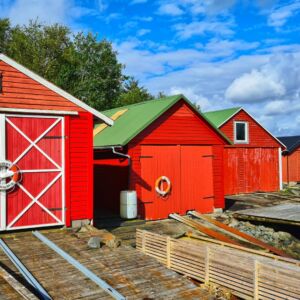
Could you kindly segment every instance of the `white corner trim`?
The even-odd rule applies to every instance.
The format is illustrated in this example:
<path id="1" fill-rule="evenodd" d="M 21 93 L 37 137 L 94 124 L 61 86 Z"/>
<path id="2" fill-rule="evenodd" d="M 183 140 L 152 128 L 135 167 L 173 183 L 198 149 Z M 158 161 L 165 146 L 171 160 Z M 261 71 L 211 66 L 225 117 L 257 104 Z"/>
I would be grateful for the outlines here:
<path id="1" fill-rule="evenodd" d="M 68 111 L 50 110 L 45 110 L 27 109 L 9 108 L 1 108 L 0 106 L 0 112 L 19 113 L 41 114 L 54 115 L 78 115 L 78 112 L 76 111 Z"/>
<path id="2" fill-rule="evenodd" d="M 25 67 L 16 62 L 10 58 L 3 54 L 0 54 L 0 59 L 14 68 L 26 75 L 58 94 L 77 105 L 78 106 L 84 109 L 105 122 L 105 123 L 109 125 L 113 125 L 114 121 L 109 118 L 86 104 L 65 91 L 56 86 Z"/>
<path id="3" fill-rule="evenodd" d="M 282 169 L 282 151 L 280 147 L 278 148 L 279 156 L 279 189 L 282 190 L 283 188 L 283 184 Z"/>

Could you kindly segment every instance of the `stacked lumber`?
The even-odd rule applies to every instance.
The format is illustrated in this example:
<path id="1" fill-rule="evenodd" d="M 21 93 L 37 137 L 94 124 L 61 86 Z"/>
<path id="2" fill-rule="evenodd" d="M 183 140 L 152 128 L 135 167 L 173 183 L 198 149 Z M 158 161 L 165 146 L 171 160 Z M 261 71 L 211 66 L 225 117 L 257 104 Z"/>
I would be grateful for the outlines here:
<path id="1" fill-rule="evenodd" d="M 282 257 L 278 261 L 275 255 L 266 256 L 244 251 L 237 248 L 224 247 L 224 246 L 203 241 L 199 243 L 196 243 L 184 240 L 178 240 L 165 236 L 142 230 L 137 230 L 136 239 L 137 249 L 150 256 L 154 257 L 169 268 L 196 280 L 207 283 L 214 283 L 229 289 L 236 295 L 244 299 L 289 299 L 293 300 L 300 299 L 300 272 L 299 261 Z"/>

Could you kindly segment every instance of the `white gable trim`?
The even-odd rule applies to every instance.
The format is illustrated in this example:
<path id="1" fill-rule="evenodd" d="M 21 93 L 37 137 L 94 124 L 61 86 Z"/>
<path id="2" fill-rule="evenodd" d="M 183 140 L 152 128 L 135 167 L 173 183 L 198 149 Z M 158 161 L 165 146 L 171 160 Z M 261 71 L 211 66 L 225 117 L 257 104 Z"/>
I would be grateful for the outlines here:
<path id="1" fill-rule="evenodd" d="M 217 127 L 219 128 L 225 124 L 227 122 L 234 116 L 242 110 L 242 108 L 239 108 L 238 110 L 229 117 L 222 123 Z"/>
<path id="2" fill-rule="evenodd" d="M 232 118 L 242 110 L 247 114 L 259 125 L 272 137 L 280 144 L 286 149 L 286 146 L 277 138 L 272 134 L 259 122 L 247 111 L 245 109 L 241 107 L 238 111 L 233 114 L 220 125 L 217 127 L 220 128 L 222 126 L 228 121 Z"/>
<path id="3" fill-rule="evenodd" d="M 0 106 L 0 112 L 4 112 L 23 113 L 38 114 L 42 114 L 61 115 L 78 115 L 78 112 L 74 111 L 69 111 L 51 110 L 46 110 L 28 109 L 9 108 L 1 108 Z"/>
<path id="4" fill-rule="evenodd" d="M 102 120 L 107 124 L 112 126 L 114 122 L 109 118 L 86 104 L 65 91 L 56 86 L 23 66 L 19 64 L 13 60 L 3 54 L 0 54 L 0 61 L 2 60 L 3 61 L 14 68 L 31 78 L 41 84 L 70 101 L 89 112 L 95 116 Z"/>

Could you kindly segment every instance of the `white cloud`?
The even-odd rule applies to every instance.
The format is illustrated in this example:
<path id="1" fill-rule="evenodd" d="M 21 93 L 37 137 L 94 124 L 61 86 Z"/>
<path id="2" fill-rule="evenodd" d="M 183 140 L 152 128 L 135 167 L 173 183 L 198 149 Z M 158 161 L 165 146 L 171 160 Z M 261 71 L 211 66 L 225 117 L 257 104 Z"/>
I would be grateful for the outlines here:
<path id="1" fill-rule="evenodd" d="M 82 6 L 78 6 L 73 0 L 18 0 L 14 1 L 3 1 L 7 3 L 0 3 L 0 17 L 8 17 L 14 25 L 19 24 L 28 24 L 29 21 L 38 19 L 40 21 L 46 24 L 50 24 L 57 23 L 65 24 L 73 26 L 76 20 L 77 19 L 85 15 L 95 15 L 96 11 L 92 9 Z"/>
<path id="2" fill-rule="evenodd" d="M 139 31 L 138 29 L 137 35 L 139 36 L 143 36 L 151 32 L 151 30 L 149 29 L 140 29 Z"/>
<path id="3" fill-rule="evenodd" d="M 247 73 L 241 75 L 233 81 L 226 91 L 226 98 L 234 102 L 249 103 L 267 101 L 290 97 L 294 98 L 300 92 L 300 68 L 299 57 L 291 54 L 287 55 L 278 55 L 271 58 L 268 63 L 260 67 L 260 69 L 254 69 Z"/>
<path id="4" fill-rule="evenodd" d="M 287 23 L 290 18 L 296 15 L 300 12 L 300 1 L 297 0 L 293 2 L 292 3 L 275 8 L 270 14 L 268 18 L 268 25 L 270 26 L 277 27 L 281 27 Z"/>
<path id="5" fill-rule="evenodd" d="M 188 23 L 180 23 L 174 26 L 174 28 L 177 32 L 177 36 L 183 40 L 188 39 L 194 36 L 199 36 L 211 33 L 222 36 L 230 36 L 234 34 L 234 32 L 232 29 L 233 25 L 234 27 L 234 22 L 232 20 L 226 21 L 209 20 L 206 20 L 202 21 L 196 21 Z"/>
<path id="6" fill-rule="evenodd" d="M 283 85 L 280 81 L 257 70 L 254 70 L 249 73 L 244 74 L 238 78 L 234 80 L 232 84 L 228 88 L 225 94 L 226 98 L 234 102 L 259 102 L 268 100 L 276 98 L 285 95 L 285 89 Z"/>
<path id="7" fill-rule="evenodd" d="M 181 94 L 185 95 L 188 99 L 194 103 L 195 103 L 200 106 L 201 111 L 209 110 L 211 108 L 211 104 L 207 98 L 200 94 L 195 93 L 194 89 L 190 88 L 183 87 L 178 86 L 174 86 L 169 88 L 168 94 L 173 95 L 177 94 Z"/>
<path id="8" fill-rule="evenodd" d="M 158 13 L 164 15 L 176 16 L 180 16 L 180 15 L 184 14 L 184 11 L 177 5 L 173 3 L 165 3 L 160 6 L 158 10 Z"/>

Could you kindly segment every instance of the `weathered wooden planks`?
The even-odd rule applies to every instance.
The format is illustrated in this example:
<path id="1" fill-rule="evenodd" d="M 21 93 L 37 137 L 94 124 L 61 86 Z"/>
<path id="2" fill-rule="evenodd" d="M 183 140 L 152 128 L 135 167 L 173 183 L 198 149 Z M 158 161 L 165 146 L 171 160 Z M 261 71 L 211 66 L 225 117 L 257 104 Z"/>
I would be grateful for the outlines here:
<path id="1" fill-rule="evenodd" d="M 236 295 L 245 299 L 289 299 L 293 300 L 300 299 L 300 272 L 299 261 L 281 257 L 279 262 L 275 256 L 262 256 L 258 254 L 244 251 L 236 248 L 225 247 L 221 245 L 208 243 L 204 241 L 198 244 L 184 240 L 178 240 L 142 230 L 137 230 L 137 249 L 149 255 L 153 255 L 159 246 L 154 247 L 155 239 L 162 243 L 164 239 L 169 246 L 160 248 L 160 255 L 163 259 L 160 261 L 165 263 L 171 269 L 197 280 L 207 283 L 214 283 L 230 289 Z"/>
<path id="2" fill-rule="evenodd" d="M 287 203 L 283 204 L 277 205 L 270 207 L 266 207 L 251 209 L 244 210 L 235 212 L 233 216 L 239 219 L 254 220 L 265 222 L 276 223 L 287 224 L 300 226 L 300 204 L 296 203 Z"/>
<path id="3" fill-rule="evenodd" d="M 91 233 L 73 234 L 64 230 L 59 231 L 48 231 L 42 233 L 65 251 L 84 265 L 129 299 L 203 299 L 209 295 L 207 291 L 202 290 L 189 280 L 169 269 L 155 259 L 147 256 L 131 247 L 122 246 L 116 249 L 112 250 L 106 247 L 99 249 L 88 249 L 87 242 Z M 64 300 L 89 299 L 112 299 L 102 290 L 54 252 L 29 233 L 21 233 L 4 237 L 2 236 L 10 247 L 54 299 Z M 0 252 L 0 261 L 8 267 L 11 267 L 10 263 Z M 163 244 L 163 240 L 158 238 L 148 242 L 157 242 L 160 248 Z M 163 252 L 156 248 L 158 254 L 163 255 Z M 93 231 L 93 235 L 97 234 Z"/>

